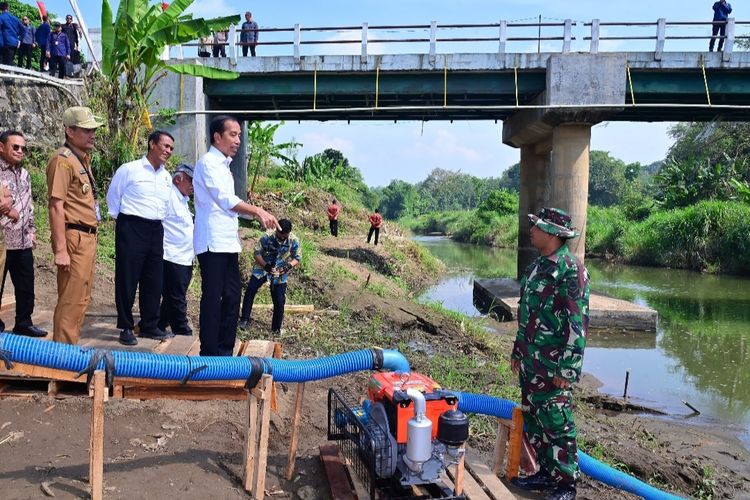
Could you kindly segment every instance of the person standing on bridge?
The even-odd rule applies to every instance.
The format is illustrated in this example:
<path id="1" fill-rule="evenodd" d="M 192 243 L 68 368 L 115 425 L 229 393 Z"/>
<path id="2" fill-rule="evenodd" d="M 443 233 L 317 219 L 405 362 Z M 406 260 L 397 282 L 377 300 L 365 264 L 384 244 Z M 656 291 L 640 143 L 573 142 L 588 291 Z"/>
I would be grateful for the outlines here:
<path id="1" fill-rule="evenodd" d="M 245 22 L 242 24 L 241 29 L 240 41 L 242 46 L 243 57 L 246 57 L 249 49 L 252 57 L 256 57 L 256 47 L 259 38 L 258 29 L 258 24 L 252 18 L 252 13 L 248 10 L 245 14 Z"/>
<path id="2" fill-rule="evenodd" d="M 572 411 L 572 384 L 580 379 L 588 325 L 589 297 L 589 275 L 582 262 L 568 250 L 566 240 L 580 236 L 572 227 L 570 216 L 564 211 L 554 208 L 543 208 L 538 215 L 529 214 L 531 244 L 542 254 L 526 270 L 521 282 L 521 296 L 518 309 L 518 330 L 511 357 L 512 372 L 519 375 L 525 431 L 541 469 L 536 474 L 511 481 L 518 487 L 529 490 L 554 489 L 547 498 L 553 500 L 573 500 L 576 496 L 576 482 L 580 474 L 578 463 L 575 424 Z"/>
<path id="3" fill-rule="evenodd" d="M 725 0 L 715 1 L 713 5 L 714 16 L 713 14 L 712 36 L 709 45 L 709 52 L 713 51 L 717 35 L 719 35 L 718 50 L 720 53 L 723 49 L 726 31 L 726 27 L 729 15 L 732 11 L 731 5 Z"/>
<path id="4" fill-rule="evenodd" d="M 21 22 L 17 17 L 10 13 L 8 2 L 0 2 L 0 47 L 2 51 L 1 63 L 5 65 L 12 65 L 17 51 L 20 45 L 20 39 L 23 32 L 23 28 Z"/>
<path id="5" fill-rule="evenodd" d="M 65 33 L 63 32 L 61 23 L 57 22 L 55 25 L 55 29 L 49 36 L 46 48 L 46 54 L 47 58 L 50 62 L 49 68 L 51 77 L 57 72 L 59 79 L 64 79 L 66 75 L 66 63 L 70 60 L 71 54 L 71 45 Z"/>

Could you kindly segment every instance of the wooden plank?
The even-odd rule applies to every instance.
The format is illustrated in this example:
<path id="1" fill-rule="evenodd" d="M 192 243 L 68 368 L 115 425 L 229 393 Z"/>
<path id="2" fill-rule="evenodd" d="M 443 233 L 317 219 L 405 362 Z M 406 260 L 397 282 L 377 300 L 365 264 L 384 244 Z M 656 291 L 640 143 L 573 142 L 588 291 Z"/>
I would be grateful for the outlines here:
<path id="1" fill-rule="evenodd" d="M 316 312 L 313 304 L 298 305 L 294 304 L 295 305 L 286 304 L 284 307 L 284 314 L 303 314 Z M 273 304 L 253 304 L 253 310 L 273 310 Z"/>
<path id="2" fill-rule="evenodd" d="M 146 400 L 153 399 L 166 399 L 200 401 L 215 400 L 228 400 L 241 401 L 246 399 L 246 392 L 244 388 L 238 387 L 198 386 L 190 384 L 185 386 L 179 385 L 171 386 L 122 386 L 123 398 L 130 399 Z"/>
<path id="3" fill-rule="evenodd" d="M 480 484 L 469 474 L 464 474 L 463 479 L 463 487 L 462 494 L 466 496 L 468 500 L 491 500 Z M 455 471 L 448 469 L 445 471 L 452 482 L 455 489 L 456 479 Z"/>
<path id="4" fill-rule="evenodd" d="M 334 444 L 325 444 L 319 446 L 321 458 L 327 478 L 331 496 L 335 500 L 356 500 L 356 497 L 352 490 L 346 468 L 343 461 L 340 456 L 338 446 Z"/>
<path id="5" fill-rule="evenodd" d="M 301 413 L 305 386 L 304 382 L 297 385 L 293 417 L 292 420 L 292 427 L 287 467 L 285 476 L 287 480 L 292 480 L 293 478 L 298 446 L 299 432 L 299 425 L 301 418 Z"/>
<path id="6" fill-rule="evenodd" d="M 493 456 L 493 464 L 492 473 L 498 474 L 502 471 L 504 472 L 503 466 L 504 466 L 505 457 L 508 439 L 508 427 L 504 425 L 502 420 L 498 419 L 498 431 Z"/>
<path id="7" fill-rule="evenodd" d="M 270 422 L 270 413 L 271 407 L 270 403 L 271 389 L 273 382 L 272 376 L 263 374 L 260 384 L 263 395 L 263 399 L 261 399 L 259 411 L 260 415 L 260 435 L 258 445 L 259 451 L 255 474 L 254 498 L 259 499 L 263 498 L 265 490 L 266 473 L 268 456 L 268 445 Z"/>
<path id="8" fill-rule="evenodd" d="M 250 391 L 246 391 L 247 403 L 248 426 L 247 427 L 244 454 L 243 488 L 250 493 L 253 483 L 253 473 L 255 469 L 255 465 L 257 450 L 257 424 L 258 408 L 257 399 Z"/>
<path id="9" fill-rule="evenodd" d="M 195 343 L 199 344 L 199 339 L 197 335 L 177 335 L 172 338 L 170 342 L 165 342 L 156 347 L 161 348 L 160 353 L 167 354 L 186 355 L 193 347 Z"/>
<path id="10" fill-rule="evenodd" d="M 494 500 L 513 500 L 516 498 L 499 479 L 495 473 L 485 464 L 477 459 L 473 454 L 467 452 L 465 463 L 470 473 L 485 489 L 489 494 L 490 498 Z"/>
<path id="11" fill-rule="evenodd" d="M 275 346 L 275 342 L 264 340 L 259 340 L 255 339 L 251 340 L 245 341 L 245 345 L 244 356 L 263 357 L 265 358 L 273 356 Z"/>
<path id="12" fill-rule="evenodd" d="M 91 490 L 91 500 L 103 500 L 103 467 L 104 445 L 104 405 L 105 395 L 108 391 L 105 385 L 105 374 L 103 370 L 98 370 L 94 373 L 93 382 L 92 411 L 91 416 L 90 445 L 89 483 Z"/>
<path id="13" fill-rule="evenodd" d="M 508 458 L 505 477 L 509 480 L 513 479 L 519 475 L 519 471 L 521 459 L 521 452 L 523 436 L 523 414 L 520 407 L 514 407 L 512 413 L 512 419 L 513 425 L 510 431 L 508 450 Z"/>
<path id="14" fill-rule="evenodd" d="M 271 409 L 274 413 L 278 414 L 278 408 L 277 393 L 276 384 L 274 383 L 271 390 Z M 282 355 L 282 345 L 278 342 L 274 342 L 273 349 L 272 357 L 276 359 L 281 359 Z"/>

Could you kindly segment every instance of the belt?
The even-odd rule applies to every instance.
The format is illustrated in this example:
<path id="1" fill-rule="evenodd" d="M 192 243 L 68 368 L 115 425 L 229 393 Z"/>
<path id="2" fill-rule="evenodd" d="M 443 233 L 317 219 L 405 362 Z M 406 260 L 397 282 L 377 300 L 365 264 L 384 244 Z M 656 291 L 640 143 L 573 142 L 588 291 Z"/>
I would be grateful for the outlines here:
<path id="1" fill-rule="evenodd" d="M 96 234 L 98 228 L 79 224 L 71 223 L 66 223 L 65 225 L 66 229 L 70 229 L 79 231 L 90 234 Z"/>

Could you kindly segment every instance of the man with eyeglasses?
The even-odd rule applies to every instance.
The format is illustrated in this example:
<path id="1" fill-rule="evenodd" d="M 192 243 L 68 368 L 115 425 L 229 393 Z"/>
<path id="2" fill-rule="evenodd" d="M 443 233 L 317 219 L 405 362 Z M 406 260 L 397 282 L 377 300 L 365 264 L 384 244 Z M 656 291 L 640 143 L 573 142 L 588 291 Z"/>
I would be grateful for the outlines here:
<path id="1" fill-rule="evenodd" d="M 49 216 L 54 263 L 57 268 L 58 301 L 54 312 L 53 329 L 53 340 L 70 344 L 77 344 L 87 308 L 90 303 L 96 257 L 97 229 L 100 213 L 97 198 L 97 188 L 91 168 L 90 156 L 95 146 L 95 131 L 104 124 L 102 120 L 94 116 L 89 107 L 72 107 L 65 110 L 62 116 L 65 133 L 65 144 L 54 153 L 47 166 L 47 177 L 49 204 Z"/>
<path id="2" fill-rule="evenodd" d="M 66 17 L 66 21 L 64 25 L 62 25 L 62 30 L 66 35 L 70 43 L 71 51 L 79 51 L 79 33 L 80 29 L 77 23 L 74 23 L 72 15 L 68 14 Z"/>
<path id="3" fill-rule="evenodd" d="M 16 304 L 15 309 L 15 324 L 12 331 L 17 334 L 33 337 L 45 337 L 47 332 L 33 325 L 32 318 L 35 300 L 33 249 L 36 245 L 36 230 L 34 218 L 34 209 L 29 172 L 21 166 L 27 151 L 25 139 L 22 133 L 14 130 L 10 130 L 0 134 L 0 183 L 11 191 L 14 205 L 7 215 L 0 218 L 0 224 L 4 229 L 6 248 L 6 261 L 3 271 L 2 288 L 4 292 L 8 272 L 13 284 Z"/>
<path id="4" fill-rule="evenodd" d="M 528 214 L 530 225 L 530 243 L 541 254 L 526 270 L 521 281 L 521 295 L 518 307 L 518 329 L 511 356 L 511 369 L 519 377 L 525 434 L 534 450 L 541 470 L 532 476 L 513 478 L 512 484 L 527 490 L 551 490 L 544 498 L 548 500 L 572 500 L 576 498 L 576 482 L 580 475 L 576 440 L 577 432 L 572 410 L 572 385 L 580 379 L 589 321 L 589 275 L 582 261 L 569 251 L 566 241 L 579 236 L 568 213 L 556 208 L 542 208 L 538 214 Z"/>

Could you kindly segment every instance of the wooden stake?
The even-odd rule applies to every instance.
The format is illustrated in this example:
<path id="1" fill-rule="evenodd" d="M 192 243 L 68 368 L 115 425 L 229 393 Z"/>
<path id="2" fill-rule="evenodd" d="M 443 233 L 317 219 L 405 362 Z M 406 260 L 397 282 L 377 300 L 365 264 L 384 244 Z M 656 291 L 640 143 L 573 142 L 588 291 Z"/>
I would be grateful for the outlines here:
<path id="1" fill-rule="evenodd" d="M 500 473 L 503 469 L 509 433 L 508 428 L 501 419 L 498 419 L 498 432 L 494 452 L 494 458 L 492 471 L 496 475 Z"/>
<path id="2" fill-rule="evenodd" d="M 458 496 L 462 495 L 463 491 L 464 476 L 465 470 L 465 451 L 459 459 L 458 463 L 456 465 L 456 469 L 454 485 L 454 495 Z"/>
<path id="3" fill-rule="evenodd" d="M 257 418 L 258 412 L 257 401 L 249 389 L 247 394 L 248 410 L 248 426 L 246 434 L 246 440 L 244 454 L 244 463 L 243 486 L 245 490 L 249 492 L 252 490 L 253 474 L 255 467 L 257 444 Z"/>
<path id="4" fill-rule="evenodd" d="M 101 500 L 103 497 L 103 472 L 104 432 L 104 407 L 105 395 L 107 391 L 105 384 L 105 373 L 101 370 L 97 370 L 94 375 L 93 380 L 93 389 L 91 423 L 90 438 L 90 456 L 89 479 L 92 500 Z"/>
<path id="5" fill-rule="evenodd" d="M 521 454 L 523 435 L 523 414 L 520 407 L 514 407 L 512 414 L 513 428 L 511 429 L 509 442 L 508 459 L 505 477 L 509 480 L 518 476 L 521 458 Z"/>
<path id="6" fill-rule="evenodd" d="M 271 400 L 271 392 L 273 384 L 272 376 L 268 375 L 263 375 L 260 383 L 263 397 L 260 402 L 260 434 L 258 446 L 258 457 L 255 475 L 254 499 L 263 499 L 265 488 L 266 473 L 268 453 L 268 443 L 270 422 Z"/>
<path id="7" fill-rule="evenodd" d="M 263 375 L 257 387 L 248 391 L 248 427 L 246 436 L 245 455 L 245 463 L 243 477 L 243 487 L 251 494 L 252 498 L 258 500 L 263 499 L 264 495 L 268 452 L 268 442 L 270 423 L 272 376 L 268 375 Z"/>
<path id="8" fill-rule="evenodd" d="M 297 387 L 292 425 L 292 431 L 289 451 L 288 456 L 288 462 L 285 476 L 287 480 L 292 480 L 295 467 L 296 456 L 298 445 L 299 429 L 305 384 L 300 382 Z"/>

